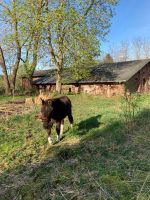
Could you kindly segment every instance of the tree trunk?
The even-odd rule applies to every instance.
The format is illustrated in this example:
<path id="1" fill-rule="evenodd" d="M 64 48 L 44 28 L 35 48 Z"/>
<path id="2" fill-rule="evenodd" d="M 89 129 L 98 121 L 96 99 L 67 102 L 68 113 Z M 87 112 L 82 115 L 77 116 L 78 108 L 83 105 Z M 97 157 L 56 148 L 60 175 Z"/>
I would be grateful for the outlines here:
<path id="1" fill-rule="evenodd" d="M 15 91 L 16 80 L 17 72 L 19 67 L 21 55 L 21 47 L 18 47 L 17 50 L 17 55 L 15 64 L 13 69 L 11 83 L 12 94 L 14 95 Z"/>
<path id="2" fill-rule="evenodd" d="M 62 87 L 62 83 L 61 72 L 63 70 L 57 69 L 56 76 L 56 92 L 60 94 L 61 94 Z"/>
<path id="3" fill-rule="evenodd" d="M 2 68 L 2 70 L 4 77 L 5 92 L 6 96 L 7 95 L 11 93 L 10 83 L 9 80 L 7 70 L 4 56 L 3 51 L 0 45 L 0 64 Z"/>
<path id="4" fill-rule="evenodd" d="M 16 48 L 17 52 L 16 59 L 13 69 L 11 83 L 12 94 L 14 95 L 15 91 L 16 79 L 17 74 L 20 62 L 21 54 L 21 47 L 19 39 L 18 23 L 17 15 L 17 11 L 16 0 L 12 0 L 12 25 L 14 29 L 14 36 L 15 40 L 14 38 L 16 44 Z"/>

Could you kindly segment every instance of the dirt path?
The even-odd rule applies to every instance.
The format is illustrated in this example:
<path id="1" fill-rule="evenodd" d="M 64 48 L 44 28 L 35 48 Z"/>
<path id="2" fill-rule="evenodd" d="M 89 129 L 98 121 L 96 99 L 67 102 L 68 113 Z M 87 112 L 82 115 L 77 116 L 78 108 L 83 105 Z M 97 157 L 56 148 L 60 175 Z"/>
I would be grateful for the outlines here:
<path id="1" fill-rule="evenodd" d="M 13 115 L 24 114 L 30 112 L 32 109 L 32 107 L 28 105 L 26 105 L 24 101 L 18 101 L 14 102 L 2 103 L 0 105 L 0 118 L 3 117 L 7 117 Z"/>

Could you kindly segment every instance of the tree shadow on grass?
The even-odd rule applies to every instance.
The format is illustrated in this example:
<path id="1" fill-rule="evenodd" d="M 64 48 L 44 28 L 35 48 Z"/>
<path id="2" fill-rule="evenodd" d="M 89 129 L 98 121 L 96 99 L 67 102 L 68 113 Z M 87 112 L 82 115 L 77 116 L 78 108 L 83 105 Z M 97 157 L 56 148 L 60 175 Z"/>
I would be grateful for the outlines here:
<path id="1" fill-rule="evenodd" d="M 89 130 L 100 127 L 101 121 L 100 123 L 101 115 L 95 115 L 97 116 L 93 116 L 85 120 L 81 121 L 78 125 L 77 132 L 78 130 L 77 134 L 79 135 L 83 135 L 86 134 Z"/>
<path id="2" fill-rule="evenodd" d="M 60 143 L 50 148 L 50 151 L 54 151 L 54 156 L 51 158 L 43 159 L 40 163 L 23 166 L 18 164 L 17 168 L 9 170 L 1 174 L 0 181 L 1 188 L 4 192 L 0 199 L 4 200 L 17 199 L 15 196 L 19 194 L 18 199 L 38 199 L 54 199 L 54 193 L 55 195 L 55 199 L 64 199 L 63 196 L 67 199 L 71 199 L 73 196 L 78 197 L 78 191 L 81 191 L 83 199 L 89 199 L 90 192 L 95 198 L 92 199 L 99 199 L 98 192 L 100 189 L 99 184 L 104 184 L 104 186 L 109 196 L 109 192 L 114 199 L 121 199 L 122 196 L 125 199 L 133 199 L 139 191 L 141 187 L 141 183 L 136 183 L 136 187 L 132 189 L 133 185 L 121 180 L 129 180 L 133 169 L 141 170 L 145 177 L 146 171 L 148 171 L 148 167 L 147 160 L 142 157 L 140 161 L 138 155 L 143 153 L 143 146 L 140 147 L 141 141 L 145 142 L 144 148 L 149 148 L 148 144 L 146 140 L 142 140 L 147 136 L 150 129 L 150 110 L 145 108 L 134 120 L 135 128 L 130 135 L 130 139 L 129 142 L 126 133 L 125 125 L 122 120 L 116 121 L 101 129 L 93 129 L 99 127 L 100 123 L 99 121 L 101 117 L 98 115 L 90 118 L 79 123 L 77 130 L 81 130 L 81 133 L 92 130 L 91 134 L 85 138 L 80 140 L 80 142 L 74 145 L 63 145 Z M 132 140 L 137 133 L 141 137 L 135 144 Z M 102 193 L 104 199 L 111 199 L 107 195 Z M 122 184 L 122 188 L 117 185 Z M 67 192 L 68 190 L 73 192 L 71 193 Z M 95 182 L 98 184 L 91 184 Z M 114 192 L 116 188 L 117 193 Z M 124 195 L 124 189 L 126 192 Z"/>

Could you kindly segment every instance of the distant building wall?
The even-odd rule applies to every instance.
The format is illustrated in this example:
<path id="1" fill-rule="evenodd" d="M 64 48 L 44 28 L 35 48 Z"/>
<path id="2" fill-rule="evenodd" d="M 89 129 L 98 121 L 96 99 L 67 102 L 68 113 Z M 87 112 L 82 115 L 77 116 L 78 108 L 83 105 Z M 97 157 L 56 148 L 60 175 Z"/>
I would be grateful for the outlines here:
<path id="1" fill-rule="evenodd" d="M 29 79 L 28 79 L 24 77 L 22 79 L 22 88 L 25 90 L 31 89 L 32 87 L 30 82 Z"/>
<path id="2" fill-rule="evenodd" d="M 135 92 L 150 92 L 150 63 L 146 65 L 138 72 L 130 79 L 128 80 L 126 85 L 128 90 L 130 90 L 128 91 L 132 93 Z"/>
<path id="3" fill-rule="evenodd" d="M 109 97 L 117 95 L 122 95 L 124 94 L 126 90 L 132 93 L 137 92 L 150 92 L 150 63 L 146 65 L 138 72 L 131 78 L 125 83 L 114 83 L 116 82 L 108 83 L 109 82 L 103 83 L 94 83 L 76 84 L 72 84 L 62 85 L 62 92 L 65 93 L 70 93 L 68 92 L 75 93 L 86 93 L 96 95 L 103 95 Z M 56 87 L 55 86 L 54 84 L 50 84 L 44 85 L 40 84 L 42 85 L 34 85 L 34 86 L 39 92 L 40 93 L 44 92 L 46 93 L 55 92 Z M 24 89 L 27 89 L 31 87 L 30 83 L 27 79 L 23 78 L 22 81 L 22 85 Z M 36 80 L 40 78 L 41 77 L 33 77 L 33 80 Z"/>
<path id="4" fill-rule="evenodd" d="M 80 87 L 80 91 L 81 93 L 85 93 L 97 95 L 103 95 L 109 97 L 119 95 L 123 95 L 125 91 L 125 89 L 124 84 L 114 83 L 107 83 L 103 84 L 90 84 L 92 85 L 86 84 L 82 84 Z"/>
<path id="5" fill-rule="evenodd" d="M 62 93 L 84 93 L 96 95 L 103 95 L 109 97 L 119 95 L 123 95 L 125 91 L 125 89 L 124 84 L 116 84 L 112 83 L 110 84 L 83 84 L 75 85 L 71 84 L 69 85 L 62 85 Z M 55 85 L 42 85 L 38 86 L 39 93 L 46 93 L 55 92 Z"/>

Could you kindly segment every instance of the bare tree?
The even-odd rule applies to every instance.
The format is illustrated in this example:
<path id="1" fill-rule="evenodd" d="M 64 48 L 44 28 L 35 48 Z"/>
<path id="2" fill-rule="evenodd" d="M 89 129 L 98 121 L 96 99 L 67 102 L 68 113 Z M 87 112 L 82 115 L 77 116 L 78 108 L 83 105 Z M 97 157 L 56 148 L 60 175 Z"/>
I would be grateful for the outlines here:
<path id="1" fill-rule="evenodd" d="M 150 38 L 146 38 L 139 37 L 135 38 L 131 41 L 123 40 L 120 44 L 116 44 L 112 43 L 109 47 L 109 54 L 111 54 L 115 62 L 119 62 L 126 61 L 130 59 L 138 59 L 136 60 L 142 59 L 146 59 L 150 58 Z M 132 47 L 132 50 L 129 48 Z"/>
<path id="2" fill-rule="evenodd" d="M 137 59 L 138 60 L 142 58 L 142 54 L 143 42 L 141 37 L 136 37 L 138 38 L 133 39 L 132 44 L 133 48 L 133 52 L 136 60 Z"/>
<path id="3" fill-rule="evenodd" d="M 148 38 L 143 38 L 143 55 L 145 59 L 146 59 L 150 58 L 150 39 Z"/>
<path id="4" fill-rule="evenodd" d="M 118 54 L 119 52 L 118 58 L 119 56 L 119 61 L 127 61 L 129 58 L 129 42 L 127 41 L 122 41 L 120 45 L 119 51 Z"/>
<path id="5" fill-rule="evenodd" d="M 114 44 L 114 43 L 109 46 L 109 54 L 114 58 L 112 59 L 116 62 L 120 62 L 127 61 L 129 58 L 129 42 L 127 41 L 123 41 L 119 44 Z"/>
<path id="6" fill-rule="evenodd" d="M 114 61 L 114 62 L 118 62 L 119 60 L 119 46 L 117 44 L 113 43 L 109 45 L 109 50 L 108 51 L 109 53 L 112 57 Z"/>

